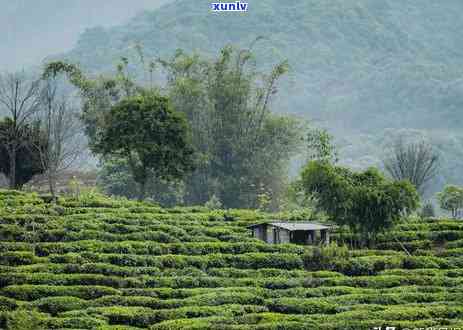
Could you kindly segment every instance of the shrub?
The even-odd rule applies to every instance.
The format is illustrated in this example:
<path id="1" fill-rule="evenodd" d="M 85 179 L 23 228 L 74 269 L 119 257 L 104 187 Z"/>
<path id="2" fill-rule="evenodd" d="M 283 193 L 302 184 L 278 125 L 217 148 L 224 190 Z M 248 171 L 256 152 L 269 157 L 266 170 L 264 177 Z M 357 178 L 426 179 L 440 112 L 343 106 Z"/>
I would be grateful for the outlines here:
<path id="1" fill-rule="evenodd" d="M 12 299 L 5 297 L 1 297 L 0 295 L 0 311 L 12 311 L 16 309 L 18 307 L 18 303 L 13 299 Z"/>
<path id="2" fill-rule="evenodd" d="M 250 237 L 245 226 L 270 216 L 255 211 L 237 210 L 208 210 L 203 207 L 164 209 L 145 203 L 107 199 L 97 207 L 85 207 L 78 201 L 61 200 L 57 203 L 66 210 L 60 213 L 31 202 L 28 194 L 20 194 L 21 201 L 10 200 L 14 207 L 0 208 L 0 328 L 5 329 L 8 320 L 14 313 L 35 308 L 40 329 L 78 329 L 133 330 L 142 328 L 163 329 L 197 329 L 238 330 L 277 329 L 366 330 L 378 325 L 406 328 L 459 325 L 462 319 L 463 261 L 461 257 L 463 244 L 463 223 L 457 221 L 410 218 L 395 227 L 393 232 L 378 236 L 376 249 L 349 250 L 343 246 L 308 246 L 266 244 Z M 24 242 L 22 226 L 32 220 L 40 227 L 34 255 L 31 244 Z M 408 256 L 397 242 L 389 240 L 390 235 L 395 235 L 413 256 Z M 281 218 L 299 216 L 282 213 Z"/>
<path id="3" fill-rule="evenodd" d="M 207 209 L 212 210 L 220 209 L 222 207 L 222 203 L 218 197 L 214 194 L 204 205 Z"/>
<path id="4" fill-rule="evenodd" d="M 408 269 L 430 268 L 440 268 L 441 263 L 439 259 L 430 257 L 411 256 L 404 259 L 403 266 L 403 268 Z"/>
<path id="5" fill-rule="evenodd" d="M 41 298 L 57 296 L 70 296 L 85 299 L 94 299 L 106 295 L 117 295 L 121 292 L 112 288 L 100 286 L 61 286 L 39 285 L 12 285 L 2 289 L 1 293 L 5 296 L 20 300 L 25 300 L 29 301 L 36 300 Z"/>
<path id="6" fill-rule="evenodd" d="M 6 330 L 45 330 L 42 317 L 39 313 L 33 310 L 18 309 L 8 314 L 6 322 Z"/>
<path id="7" fill-rule="evenodd" d="M 89 329 L 93 330 L 96 329 L 100 330 L 107 326 L 106 322 L 99 318 L 95 318 L 86 316 L 84 317 L 67 317 L 49 318 L 45 320 L 45 322 L 47 329 Z M 120 329 L 121 330 L 125 329 L 122 326 Z"/>
<path id="8" fill-rule="evenodd" d="M 329 246 L 316 247 L 308 250 L 303 256 L 305 268 L 311 270 L 333 270 L 335 267 L 335 263 L 339 261 L 345 261 L 348 257 L 348 250 L 346 246 L 339 246 L 332 242 Z"/>
<path id="9" fill-rule="evenodd" d="M 270 311 L 275 312 L 287 314 L 332 314 L 337 312 L 337 305 L 329 302 L 323 299 L 311 299 L 285 298 L 279 298 L 267 302 L 267 305 Z"/>
<path id="10" fill-rule="evenodd" d="M 35 257 L 35 256 L 32 252 L 26 251 L 20 251 L 18 252 L 11 252 L 1 253 L 0 256 L 0 264 L 3 265 L 9 265 L 13 266 L 22 265 L 29 265 L 34 263 L 38 261 L 39 259 Z"/>
<path id="11" fill-rule="evenodd" d="M 50 314 L 53 316 L 55 316 L 62 312 L 78 309 L 84 309 L 88 303 L 84 300 L 76 297 L 61 296 L 63 297 L 50 297 L 39 299 L 32 304 L 42 312 Z"/>
<path id="12" fill-rule="evenodd" d="M 461 230 L 442 230 L 444 231 L 432 232 L 431 233 L 431 239 L 439 243 L 444 243 L 450 241 L 455 241 L 463 238 L 463 231 Z"/>

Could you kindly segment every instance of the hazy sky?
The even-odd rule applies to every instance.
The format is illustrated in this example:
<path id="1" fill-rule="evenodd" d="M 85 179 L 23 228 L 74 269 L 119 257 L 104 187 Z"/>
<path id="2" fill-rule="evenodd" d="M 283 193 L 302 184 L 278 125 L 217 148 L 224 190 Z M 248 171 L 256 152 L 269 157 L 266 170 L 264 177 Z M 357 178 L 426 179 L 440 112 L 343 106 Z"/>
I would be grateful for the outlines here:
<path id="1" fill-rule="evenodd" d="M 13 71 L 39 63 L 45 56 L 62 52 L 71 48 L 77 40 L 79 35 L 85 28 L 99 25 L 106 26 L 121 24 L 129 19 L 142 9 L 153 9 L 171 0 L 0 0 L 0 71 L 8 70 Z"/>

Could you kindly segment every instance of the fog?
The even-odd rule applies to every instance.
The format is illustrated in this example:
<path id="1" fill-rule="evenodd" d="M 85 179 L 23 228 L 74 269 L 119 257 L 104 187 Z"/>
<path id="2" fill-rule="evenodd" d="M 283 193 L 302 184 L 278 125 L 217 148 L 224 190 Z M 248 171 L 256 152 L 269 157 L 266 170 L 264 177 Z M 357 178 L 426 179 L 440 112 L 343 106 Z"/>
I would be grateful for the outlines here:
<path id="1" fill-rule="evenodd" d="M 208 0 L 0 0 L 0 71 L 7 70 L 12 71 L 39 64 L 46 57 L 65 58 L 78 63 L 86 70 L 97 72 L 113 69 L 113 59 L 122 57 L 135 41 L 144 45 L 148 55 L 169 57 L 179 48 L 198 51 L 214 56 L 227 42 L 246 47 L 259 35 L 267 38 L 256 47 L 258 63 L 269 64 L 272 60 L 288 59 L 291 69 L 278 94 L 272 109 L 278 112 L 298 114 L 327 129 L 333 134 L 340 149 L 342 164 L 357 169 L 380 165 L 385 152 L 381 146 L 399 134 L 432 141 L 442 153 L 442 170 L 431 191 L 430 196 L 449 183 L 463 185 L 463 136 L 462 131 L 463 77 L 463 22 L 458 16 L 463 10 L 462 0 L 450 0 L 439 3 L 412 0 L 356 1 L 332 0 L 327 1 L 309 0 L 276 1 L 272 0 L 255 0 L 251 9 L 244 15 L 210 15 Z M 161 5 L 175 1 L 181 5 L 165 6 L 160 10 L 133 18 L 142 9 L 155 9 Z M 84 30 L 98 26 L 113 27 L 105 29 Z M 296 166 L 292 174 L 299 173 Z"/>
<path id="2" fill-rule="evenodd" d="M 124 23 L 142 9 L 153 9 L 170 0 L 39 0 L 0 0 L 0 71 L 6 70 L 13 71 L 37 64 L 46 56 L 63 52 L 72 48 L 81 33 L 88 27 L 100 26 L 109 26 Z"/>

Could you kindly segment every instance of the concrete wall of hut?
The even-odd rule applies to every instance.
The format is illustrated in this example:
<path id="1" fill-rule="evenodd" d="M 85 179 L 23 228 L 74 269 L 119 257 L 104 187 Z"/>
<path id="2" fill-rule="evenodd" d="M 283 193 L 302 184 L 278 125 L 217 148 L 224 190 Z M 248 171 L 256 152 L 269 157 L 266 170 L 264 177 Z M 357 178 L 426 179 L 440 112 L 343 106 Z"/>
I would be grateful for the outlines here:
<path id="1" fill-rule="evenodd" d="M 290 232 L 288 230 L 282 229 L 276 229 L 279 230 L 279 243 L 283 244 L 290 243 Z"/>
<path id="2" fill-rule="evenodd" d="M 257 226 L 253 228 L 253 235 L 254 237 L 265 241 L 265 234 L 264 229 L 265 231 L 265 226 Z"/>
<path id="3" fill-rule="evenodd" d="M 266 239 L 267 243 L 272 244 L 274 244 L 274 227 L 269 225 L 270 226 L 266 226 Z"/>

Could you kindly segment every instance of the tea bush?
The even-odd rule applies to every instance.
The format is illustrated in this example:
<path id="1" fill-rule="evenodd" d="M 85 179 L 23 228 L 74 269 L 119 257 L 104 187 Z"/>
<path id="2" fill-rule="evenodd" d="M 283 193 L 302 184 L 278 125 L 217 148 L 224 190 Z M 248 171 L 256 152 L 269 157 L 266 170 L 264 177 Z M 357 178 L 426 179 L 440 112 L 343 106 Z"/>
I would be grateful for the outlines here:
<path id="1" fill-rule="evenodd" d="M 374 248 L 353 249 L 346 246 L 357 237 L 346 233 L 333 233 L 333 244 L 328 246 L 270 245 L 251 237 L 246 226 L 272 218 L 302 220 L 314 216 L 301 213 L 282 213 L 275 215 L 246 210 L 212 210 L 202 207 L 163 209 L 154 204 L 108 198 L 94 193 L 72 199 L 59 199 L 57 205 L 48 204 L 34 194 L 0 191 L 0 328 L 129 330 L 146 329 L 293 329 L 352 330 L 391 326 L 401 329 L 440 326 L 463 326 L 463 223 L 452 220 L 421 219 L 412 217 L 403 220 L 389 232 L 379 235 Z"/>

